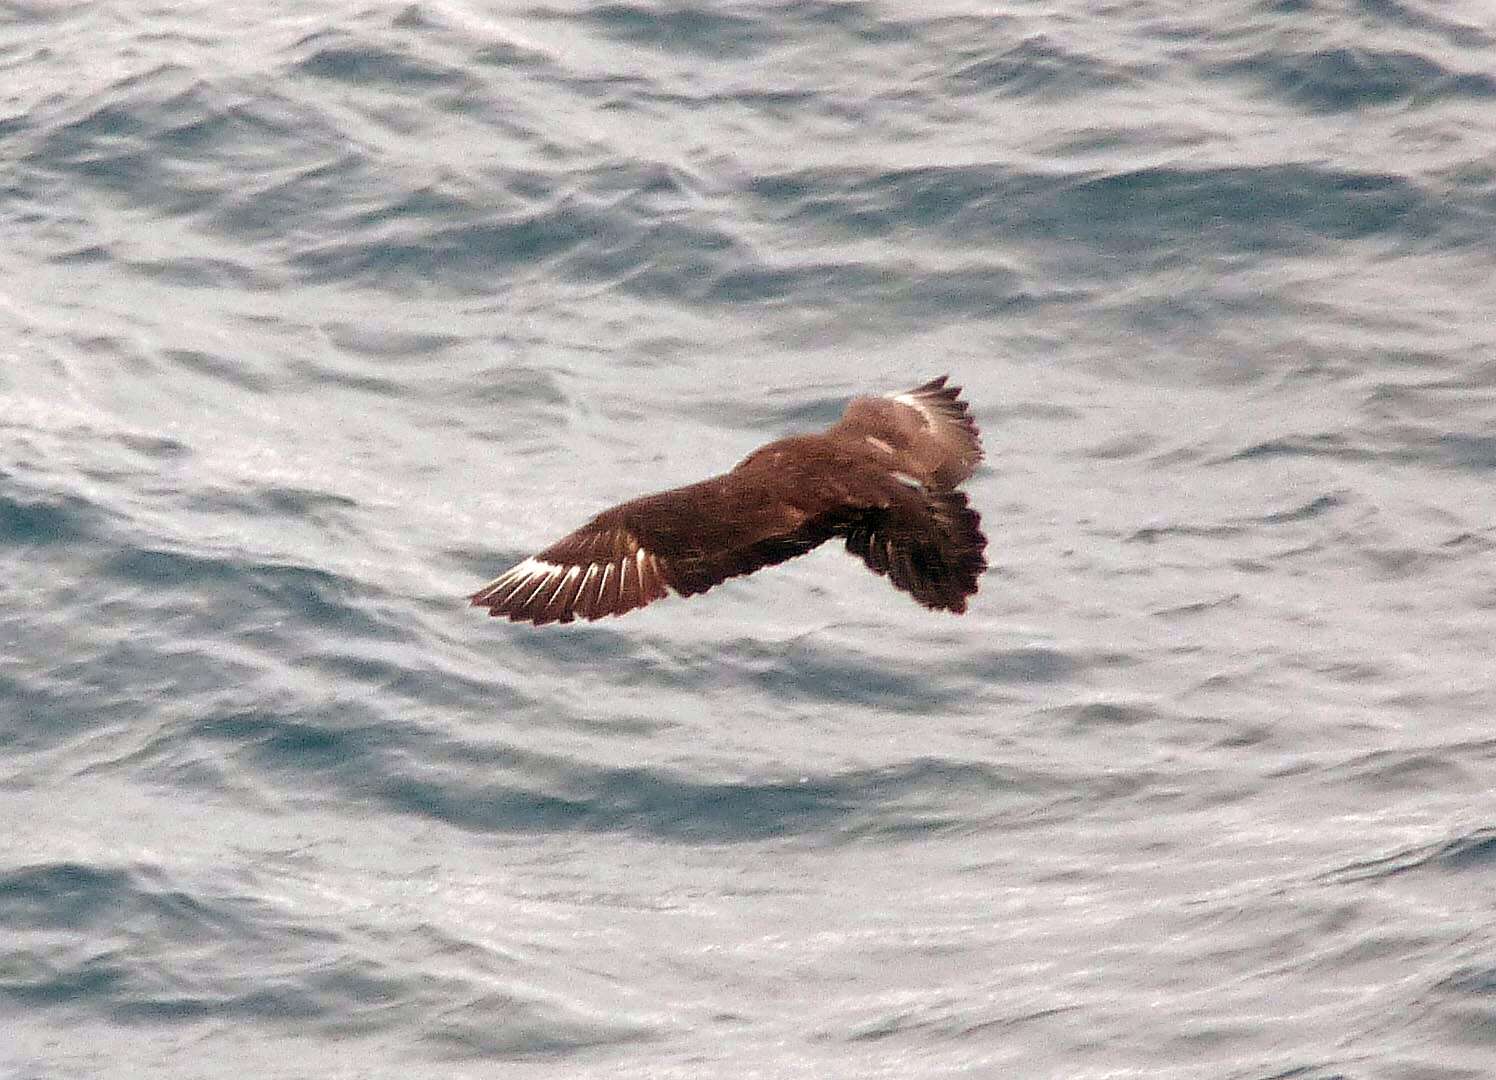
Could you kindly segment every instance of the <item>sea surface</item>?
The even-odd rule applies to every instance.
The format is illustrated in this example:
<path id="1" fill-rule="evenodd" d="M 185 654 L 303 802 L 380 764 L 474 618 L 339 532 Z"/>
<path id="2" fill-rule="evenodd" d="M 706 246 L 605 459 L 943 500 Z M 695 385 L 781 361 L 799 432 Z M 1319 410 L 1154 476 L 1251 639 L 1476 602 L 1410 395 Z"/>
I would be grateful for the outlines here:
<path id="1" fill-rule="evenodd" d="M 1049 1078 L 1451 1080 L 1496 1076 L 1496 8 L 1483 0 L 883 0 L 162 4 L 3 0 L 0 40 L 0 1078 Z M 834 545 L 690 600 L 669 599 L 621 619 L 538 629 L 485 618 L 464 595 L 616 501 L 722 472 L 763 441 L 832 423 L 850 395 L 902 390 L 948 371 L 973 405 L 989 457 L 968 486 L 992 543 L 981 591 L 964 617 L 925 611 Z"/>

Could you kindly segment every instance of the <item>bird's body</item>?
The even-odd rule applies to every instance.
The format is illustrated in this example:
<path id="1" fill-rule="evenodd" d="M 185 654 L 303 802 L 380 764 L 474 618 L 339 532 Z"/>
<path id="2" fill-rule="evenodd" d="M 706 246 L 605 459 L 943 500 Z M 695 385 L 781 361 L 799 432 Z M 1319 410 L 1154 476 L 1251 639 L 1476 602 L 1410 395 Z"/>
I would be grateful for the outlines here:
<path id="1" fill-rule="evenodd" d="M 518 564 L 469 598 L 495 616 L 541 624 L 622 614 L 673 592 L 689 597 L 723 581 L 802 554 L 832 538 L 843 537 L 850 551 L 928 608 L 963 612 L 986 565 L 979 517 L 956 486 L 969 476 L 981 458 L 979 434 L 956 387 L 947 387 L 943 376 L 906 393 L 853 399 L 839 422 L 822 433 L 788 437 L 757 449 L 728 473 L 686 486 L 632 500 L 605 511 L 543 552 Z"/>

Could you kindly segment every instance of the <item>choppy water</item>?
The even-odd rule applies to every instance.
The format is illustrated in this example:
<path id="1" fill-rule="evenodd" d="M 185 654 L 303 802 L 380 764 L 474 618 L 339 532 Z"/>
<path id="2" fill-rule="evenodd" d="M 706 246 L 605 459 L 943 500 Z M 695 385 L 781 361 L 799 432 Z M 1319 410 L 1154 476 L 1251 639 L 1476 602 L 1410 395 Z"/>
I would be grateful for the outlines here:
<path id="1" fill-rule="evenodd" d="M 0 1078 L 257 1076 L 1461 1078 L 1496 1075 L 1496 521 L 1496 18 L 1488 4 L 1402 0 L 1008 5 L 798 2 L 479 6 L 0 4 Z M 947 370 L 968 388 L 990 456 L 970 487 L 993 541 L 984 589 L 964 619 L 928 614 L 834 549 L 616 621 L 544 631 L 483 619 L 462 595 L 611 502 L 726 468 L 761 441 L 832 421 L 849 394 L 902 388 Z"/>

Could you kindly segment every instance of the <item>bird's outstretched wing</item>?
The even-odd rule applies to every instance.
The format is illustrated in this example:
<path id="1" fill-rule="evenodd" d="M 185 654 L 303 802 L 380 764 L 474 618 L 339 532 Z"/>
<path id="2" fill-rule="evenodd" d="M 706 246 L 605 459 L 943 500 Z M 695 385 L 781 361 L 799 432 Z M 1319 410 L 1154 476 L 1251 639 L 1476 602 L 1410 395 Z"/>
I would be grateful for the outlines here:
<path id="1" fill-rule="evenodd" d="M 684 596 L 700 593 L 723 581 L 805 553 L 833 535 L 831 528 L 808 521 L 806 513 L 761 491 L 730 483 L 722 477 L 633 500 L 606 511 L 537 555 L 526 559 L 470 596 L 471 605 L 487 608 L 490 615 L 539 624 L 588 620 L 626 613 L 674 592 Z"/>
<path id="2" fill-rule="evenodd" d="M 943 375 L 911 390 L 889 395 L 896 402 L 913 407 L 928 420 L 930 439 L 939 446 L 946 458 L 931 480 L 940 486 L 953 487 L 968 478 L 983 458 L 979 429 L 970 413 L 968 403 L 960 397 L 962 387 L 947 385 L 948 376 Z"/>
<path id="3" fill-rule="evenodd" d="M 665 571 L 658 557 L 640 544 L 638 539 L 626 530 L 603 528 L 591 522 L 539 554 L 522 561 L 470 596 L 471 605 L 488 608 L 490 615 L 534 623 L 569 622 L 578 617 L 589 620 L 630 611 L 667 595 Z"/>
<path id="4" fill-rule="evenodd" d="M 934 489 L 954 489 L 971 475 L 983 457 L 979 431 L 958 386 L 947 385 L 947 378 L 943 376 L 909 390 L 875 397 L 858 397 L 850 401 L 841 419 L 826 432 L 827 437 L 848 447 L 870 448 L 873 452 L 868 464 L 903 473 Z"/>
<path id="5" fill-rule="evenodd" d="M 891 582 L 926 607 L 960 613 L 966 611 L 967 599 L 977 591 L 979 578 L 987 566 L 984 554 L 986 538 L 980 529 L 980 515 L 969 507 L 966 495 L 959 491 L 912 491 L 887 507 L 863 510 L 846 531 L 846 549 L 863 560 L 875 573 L 888 576 Z"/>

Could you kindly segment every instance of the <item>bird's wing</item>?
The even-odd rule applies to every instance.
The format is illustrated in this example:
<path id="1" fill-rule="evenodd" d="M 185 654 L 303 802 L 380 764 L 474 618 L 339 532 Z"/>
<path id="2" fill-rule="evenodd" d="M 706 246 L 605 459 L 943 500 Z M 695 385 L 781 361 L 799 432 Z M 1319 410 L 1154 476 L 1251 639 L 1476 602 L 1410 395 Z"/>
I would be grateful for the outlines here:
<path id="1" fill-rule="evenodd" d="M 958 491 L 910 489 L 904 497 L 891 501 L 888 506 L 864 509 L 845 531 L 847 550 L 862 559 L 876 574 L 887 575 L 896 587 L 907 592 L 927 608 L 964 613 L 968 598 L 977 591 L 979 577 L 987 566 L 984 555 L 986 538 L 980 529 L 980 515 L 969 507 L 966 495 Z"/>
<path id="2" fill-rule="evenodd" d="M 666 596 L 669 590 L 687 596 L 702 592 L 731 577 L 746 574 L 806 552 L 832 536 L 832 529 L 808 521 L 805 513 L 756 486 L 721 477 L 638 499 L 610 509 L 535 556 L 521 562 L 469 597 L 472 605 L 487 608 L 491 615 L 539 624 L 622 614 Z"/>
<path id="3" fill-rule="evenodd" d="M 979 431 L 966 402 L 960 397 L 961 386 L 946 386 L 948 377 L 943 375 L 914 389 L 888 395 L 894 402 L 915 409 L 924 419 L 936 453 L 916 447 L 912 451 L 918 458 L 930 458 L 937 464 L 930 478 L 941 487 L 953 487 L 969 477 L 983 457 Z"/>
<path id="4" fill-rule="evenodd" d="M 471 605 L 489 609 L 489 614 L 532 623 L 569 622 L 578 617 L 591 620 L 628 611 L 668 595 L 661 560 L 626 529 L 603 527 L 594 520 L 537 555 L 525 559 L 470 596 Z"/>

